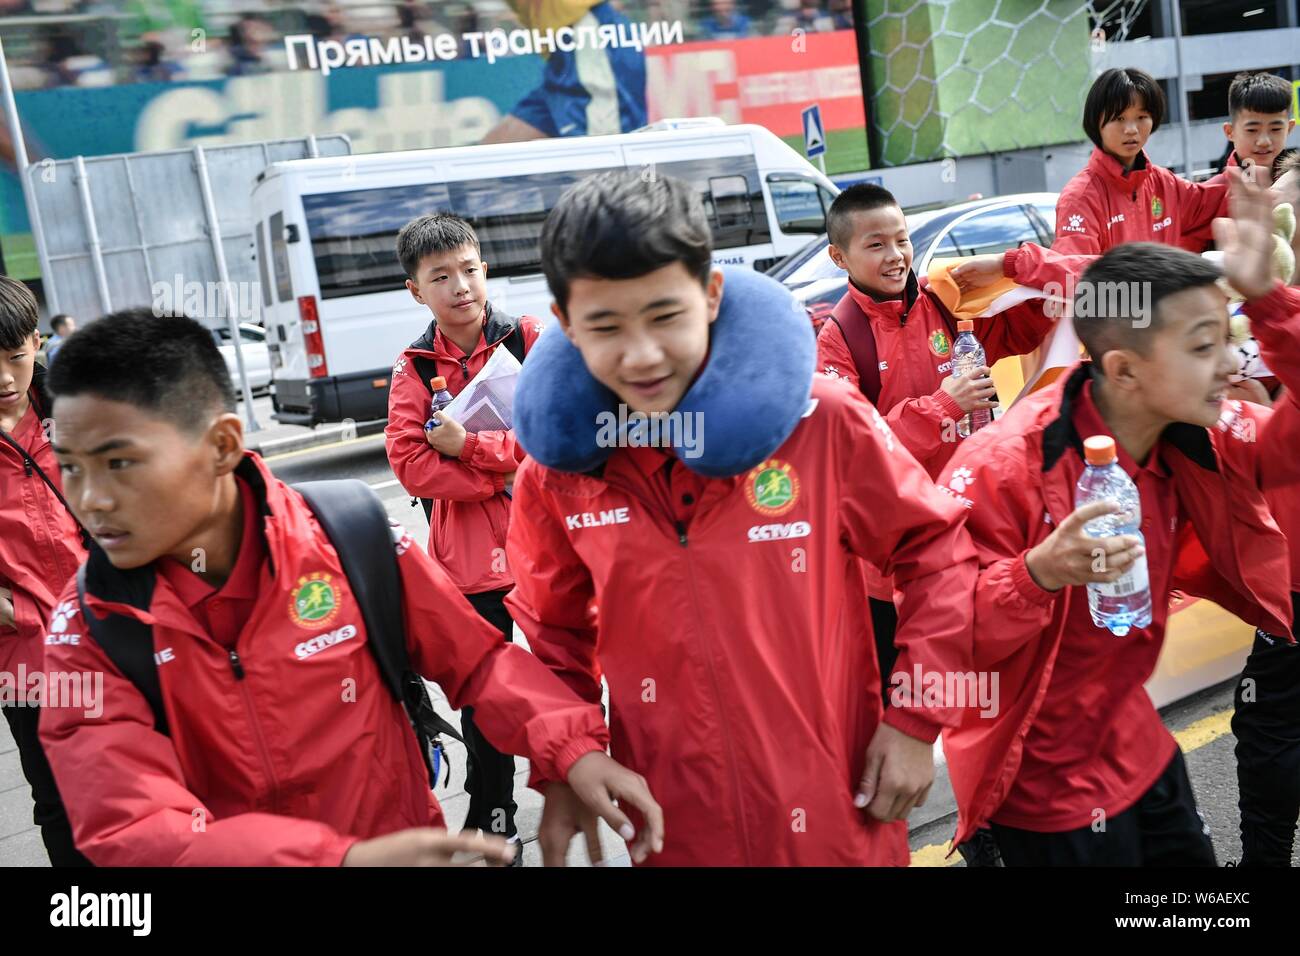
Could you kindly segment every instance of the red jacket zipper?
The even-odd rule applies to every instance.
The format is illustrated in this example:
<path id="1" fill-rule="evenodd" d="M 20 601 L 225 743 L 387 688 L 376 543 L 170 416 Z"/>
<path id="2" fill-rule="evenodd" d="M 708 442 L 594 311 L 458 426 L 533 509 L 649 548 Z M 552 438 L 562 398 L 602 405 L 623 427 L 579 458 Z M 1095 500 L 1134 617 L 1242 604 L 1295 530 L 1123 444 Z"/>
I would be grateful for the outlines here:
<path id="1" fill-rule="evenodd" d="M 246 674 L 240 656 L 234 648 L 228 650 L 230 665 L 244 702 L 255 741 L 269 783 L 271 812 L 279 812 L 279 785 L 265 740 L 262 734 L 250 694 L 245 683 Z"/>
<path id="2" fill-rule="evenodd" d="M 713 647 L 702 625 L 699 630 L 703 640 L 709 643 L 705 653 L 709 678 L 712 687 L 732 782 L 738 828 L 740 832 L 745 865 L 752 865 L 744 815 L 741 786 L 734 744 L 726 716 L 727 710 L 723 704 L 713 658 Z M 691 571 L 686 526 L 661 506 L 643 497 L 629 486 L 616 482 L 606 481 L 607 485 L 625 492 L 645 505 L 649 511 L 666 514 L 669 523 L 676 532 L 679 545 L 684 549 L 683 558 L 687 565 L 687 574 L 697 621 L 703 625 L 703 617 L 694 575 Z"/>

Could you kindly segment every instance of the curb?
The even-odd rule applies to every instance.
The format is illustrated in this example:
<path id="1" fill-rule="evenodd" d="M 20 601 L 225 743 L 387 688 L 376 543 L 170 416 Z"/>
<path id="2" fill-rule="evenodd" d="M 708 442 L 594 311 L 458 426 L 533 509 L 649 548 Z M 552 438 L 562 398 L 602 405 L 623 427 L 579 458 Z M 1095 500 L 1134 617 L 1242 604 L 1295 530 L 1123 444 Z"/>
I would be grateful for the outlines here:
<path id="1" fill-rule="evenodd" d="M 254 437 L 246 443 L 248 448 L 256 452 L 263 458 L 364 437 L 381 433 L 386 425 L 386 420 L 378 420 L 348 426 L 334 424 L 310 430 L 303 429 L 301 434 L 295 434 L 280 438 L 271 438 L 260 440 Z"/>

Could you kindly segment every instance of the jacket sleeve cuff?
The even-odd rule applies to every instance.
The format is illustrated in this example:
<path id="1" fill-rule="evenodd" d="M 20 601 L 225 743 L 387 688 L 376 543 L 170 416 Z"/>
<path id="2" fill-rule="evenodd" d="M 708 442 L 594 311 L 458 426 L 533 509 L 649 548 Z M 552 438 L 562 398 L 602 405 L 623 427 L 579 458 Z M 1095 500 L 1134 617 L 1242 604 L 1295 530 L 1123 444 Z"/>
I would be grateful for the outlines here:
<path id="1" fill-rule="evenodd" d="M 340 834 L 327 845 L 321 857 L 319 865 L 328 867 L 341 866 L 346 855 L 353 845 L 361 841 L 359 837 Z"/>
<path id="2" fill-rule="evenodd" d="M 605 753 L 605 747 L 595 736 L 585 735 L 576 738 L 563 746 L 554 757 L 554 764 L 556 772 L 559 778 L 566 780 L 572 767 L 581 757 L 593 752 Z"/>
<path id="3" fill-rule="evenodd" d="M 581 757 L 593 752 L 605 753 L 606 747 L 594 735 L 582 735 L 564 744 L 557 752 L 552 761 L 553 775 L 543 768 L 538 761 L 531 761 L 528 787 L 541 791 L 548 784 L 557 780 L 565 781 L 572 767 Z"/>
<path id="4" fill-rule="evenodd" d="M 460 461 L 466 463 L 470 462 L 478 443 L 478 436 L 474 433 L 467 433 L 465 439 L 462 451 L 459 456 Z"/>
<path id="5" fill-rule="evenodd" d="M 885 710 L 883 719 L 884 723 L 909 736 L 927 743 L 933 744 L 939 736 L 942 725 L 916 712 L 911 712 L 898 708 L 890 707 Z"/>
<path id="6" fill-rule="evenodd" d="M 958 402 L 946 391 L 941 388 L 933 394 L 945 419 L 957 421 L 964 417 L 966 413 Z"/>
<path id="7" fill-rule="evenodd" d="M 1017 267 L 1019 258 L 1021 251 L 1020 247 L 1005 251 L 1003 259 L 1003 275 L 1007 278 L 1015 279 L 1017 272 Z"/>
<path id="8" fill-rule="evenodd" d="M 1266 321 L 1287 319 L 1300 312 L 1300 291 L 1290 288 L 1278 280 L 1267 295 L 1246 302 L 1245 310 L 1250 318 Z"/>
<path id="9" fill-rule="evenodd" d="M 493 493 L 500 494 L 504 493 L 506 475 L 499 472 L 491 472 L 490 475 Z"/>
<path id="10" fill-rule="evenodd" d="M 1027 566 L 1027 560 L 1028 548 L 1012 563 L 1011 574 L 1011 580 L 1018 594 L 1032 604 L 1045 607 L 1051 604 L 1061 592 L 1057 591 L 1049 591 L 1041 587 L 1033 578 Z"/>

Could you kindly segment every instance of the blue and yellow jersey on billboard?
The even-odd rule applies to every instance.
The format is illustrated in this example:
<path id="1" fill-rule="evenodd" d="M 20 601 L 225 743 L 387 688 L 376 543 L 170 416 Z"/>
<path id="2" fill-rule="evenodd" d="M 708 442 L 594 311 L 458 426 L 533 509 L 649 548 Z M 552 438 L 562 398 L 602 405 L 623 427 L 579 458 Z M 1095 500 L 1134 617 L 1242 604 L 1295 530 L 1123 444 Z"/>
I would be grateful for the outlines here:
<path id="1" fill-rule="evenodd" d="M 508 0 L 509 6 L 514 10 L 521 25 L 525 27 L 543 30 L 560 28 L 574 25 L 594 7 L 598 6 L 606 0 Z"/>

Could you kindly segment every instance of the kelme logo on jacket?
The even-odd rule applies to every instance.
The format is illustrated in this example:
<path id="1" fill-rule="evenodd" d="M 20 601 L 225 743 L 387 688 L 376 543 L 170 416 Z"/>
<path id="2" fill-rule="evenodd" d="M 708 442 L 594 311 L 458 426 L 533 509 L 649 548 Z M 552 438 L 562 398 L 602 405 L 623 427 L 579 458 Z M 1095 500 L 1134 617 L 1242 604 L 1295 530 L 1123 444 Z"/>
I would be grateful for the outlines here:
<path id="1" fill-rule="evenodd" d="M 779 516 L 789 511 L 796 503 L 799 491 L 799 481 L 791 465 L 776 459 L 769 459 L 752 468 L 746 479 L 745 490 L 748 502 L 758 513 L 769 516 Z"/>
<path id="2" fill-rule="evenodd" d="M 301 627 L 314 629 L 329 625 L 338 613 L 339 605 L 339 593 L 329 574 L 324 572 L 313 572 L 312 574 L 300 577 L 297 586 L 291 594 L 289 606 L 290 617 L 295 624 Z"/>
<path id="3" fill-rule="evenodd" d="M 937 356 L 948 356 L 950 349 L 948 338 L 945 332 L 941 330 L 936 330 L 931 336 L 929 342 L 933 353 Z"/>

